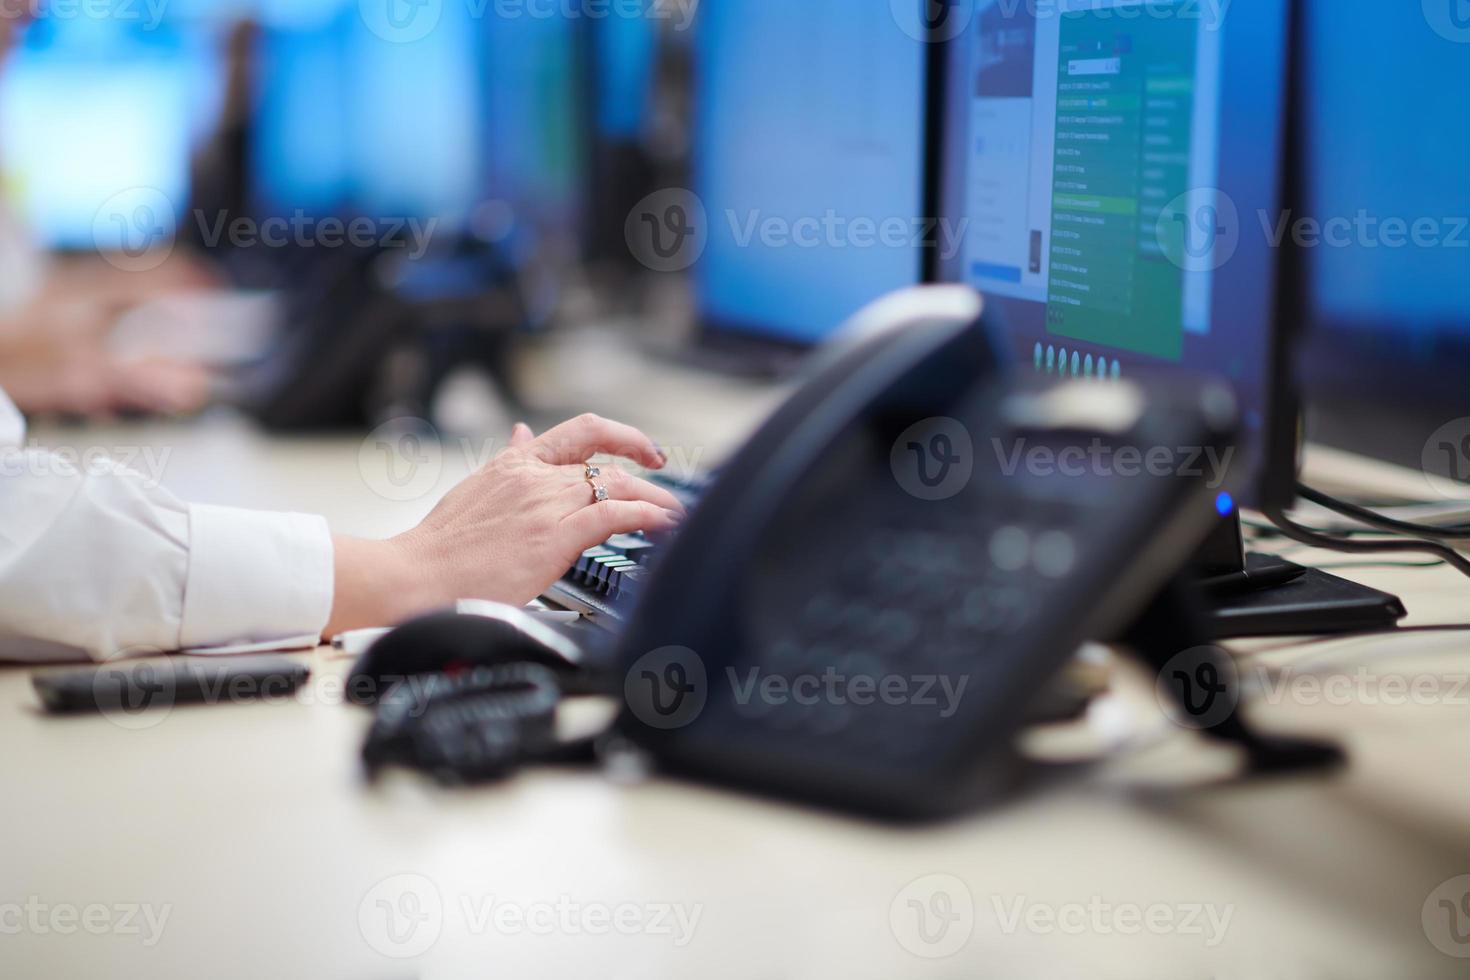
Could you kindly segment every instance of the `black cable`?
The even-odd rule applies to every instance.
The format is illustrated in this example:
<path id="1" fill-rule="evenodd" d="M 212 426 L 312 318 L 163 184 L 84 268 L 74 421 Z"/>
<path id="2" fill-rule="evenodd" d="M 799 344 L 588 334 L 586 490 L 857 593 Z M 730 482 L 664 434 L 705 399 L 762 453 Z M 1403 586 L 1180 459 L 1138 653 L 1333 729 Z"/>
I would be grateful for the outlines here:
<path id="1" fill-rule="evenodd" d="M 1296 490 L 1302 498 L 1369 526 L 1394 533 L 1406 534 L 1417 537 L 1444 540 L 1470 539 L 1470 526 L 1462 525 L 1437 526 L 1396 520 L 1366 508 L 1341 500 L 1299 483 Z"/>
<path id="2" fill-rule="evenodd" d="M 1405 552 L 1417 552 L 1435 555 L 1470 578 L 1470 561 L 1453 548 L 1440 542 L 1412 538 L 1387 541 L 1360 541 L 1336 536 L 1299 525 L 1286 516 L 1281 508 L 1268 508 L 1264 513 L 1286 537 L 1316 547 L 1349 553 L 1374 554 Z"/>

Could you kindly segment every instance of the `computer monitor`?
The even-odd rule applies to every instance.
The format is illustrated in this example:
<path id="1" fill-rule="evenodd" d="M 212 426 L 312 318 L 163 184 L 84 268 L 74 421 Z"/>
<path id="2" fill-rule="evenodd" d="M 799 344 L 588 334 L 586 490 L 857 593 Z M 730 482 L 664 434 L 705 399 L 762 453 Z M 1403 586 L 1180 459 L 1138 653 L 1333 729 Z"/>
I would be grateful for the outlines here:
<path id="1" fill-rule="evenodd" d="M 587 19 L 563 13 L 548 15 L 536 12 L 533 4 L 520 9 L 512 6 L 504 13 L 485 17 L 481 26 L 484 61 L 480 83 L 483 102 L 482 117 L 480 198 L 507 204 L 520 235 L 542 242 L 550 240 L 573 249 L 578 248 L 586 195 L 587 149 L 590 111 L 587 76 Z"/>
<path id="2" fill-rule="evenodd" d="M 1470 61 L 1470 18 L 1452 22 L 1453 1 L 1431 5 L 1374 3 L 1370 0 L 1307 0 L 1302 5 L 1299 132 L 1302 169 L 1292 233 L 1301 246 L 1300 308 L 1307 332 L 1301 366 L 1313 439 L 1457 479 L 1470 493 L 1470 459 L 1462 445 L 1470 424 L 1433 438 L 1438 431 L 1470 415 L 1470 404 L 1460 367 L 1470 362 L 1470 132 L 1465 122 Z"/>
<path id="3" fill-rule="evenodd" d="M 361 215 L 371 218 L 433 218 L 451 226 L 463 224 L 481 195 L 482 53 L 475 17 L 461 5 L 445 5 L 433 30 L 407 44 L 375 32 L 354 4 L 346 4 L 319 23 L 267 25 L 263 31 L 254 133 L 253 206 L 260 214 Z"/>
<path id="4" fill-rule="evenodd" d="M 943 121 L 936 177 L 939 216 L 956 230 L 957 246 L 936 256 L 940 279 L 974 285 L 985 294 L 989 313 L 1027 368 L 1043 376 L 1088 378 L 1100 384 L 1122 377 L 1223 378 L 1235 388 L 1249 436 L 1235 458 L 1234 481 L 1244 504 L 1288 503 L 1293 495 L 1295 427 L 1284 336 L 1275 326 L 1279 253 L 1259 231 L 1258 216 L 1279 210 L 1287 84 L 1288 0 L 1227 4 L 1180 0 L 1063 0 L 1042 4 L 982 1 L 949 7 L 951 39 L 937 58 Z"/>
<path id="5" fill-rule="evenodd" d="M 707 332 L 795 346 L 817 343 L 871 299 L 919 281 L 922 263 L 925 45 L 902 29 L 887 3 L 827 0 L 795 4 L 778 0 L 705 0 L 699 8 L 695 42 L 692 188 L 706 211 L 709 241 L 692 269 L 698 319 Z"/>
<path id="6" fill-rule="evenodd" d="M 29 25 L 21 42 L 5 63 L 0 95 L 0 168 L 7 196 L 40 244 L 60 250 L 114 249 L 135 244 L 138 232 L 129 222 L 143 208 L 161 228 L 183 218 L 190 189 L 189 164 L 192 141 L 217 106 L 216 60 L 205 36 L 177 29 L 174 24 L 88 18 L 46 18 Z M 171 205 L 172 214 L 154 213 Z"/>

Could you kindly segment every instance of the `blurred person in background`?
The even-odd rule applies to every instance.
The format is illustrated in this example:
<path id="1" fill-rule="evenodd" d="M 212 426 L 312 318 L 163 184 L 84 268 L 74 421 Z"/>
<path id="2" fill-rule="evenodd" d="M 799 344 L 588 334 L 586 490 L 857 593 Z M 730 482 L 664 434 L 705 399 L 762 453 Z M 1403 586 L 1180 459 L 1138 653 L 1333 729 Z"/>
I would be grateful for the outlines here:
<path id="1" fill-rule="evenodd" d="M 202 367 L 174 360 L 127 361 L 109 350 L 108 333 L 120 312 L 163 295 L 211 286 L 210 277 L 177 253 L 151 274 L 124 272 L 97 256 L 65 260 L 45 255 L 25 234 L 22 225 L 0 205 L 0 661 L 104 660 L 167 651 L 222 653 L 315 646 L 324 637 L 355 628 L 390 625 L 470 597 L 523 605 L 541 594 L 587 549 L 620 532 L 668 530 L 682 518 L 682 506 L 671 493 L 619 467 L 591 468 L 586 461 L 599 454 L 621 457 L 653 470 L 665 466 L 665 456 L 642 431 L 594 416 L 580 416 L 537 437 L 526 425 L 516 425 L 508 449 L 453 489 L 419 526 L 392 539 L 372 541 L 331 535 L 323 517 L 188 504 L 140 475 L 106 460 L 82 465 L 26 444 L 24 412 L 98 415 L 128 409 L 172 413 L 197 408 L 208 394 L 209 380 Z M 0 18 L 0 50 L 10 42 L 18 22 Z"/>
<path id="2" fill-rule="evenodd" d="M 210 392 L 210 376 L 202 366 L 173 358 L 129 358 L 109 346 L 110 330 L 121 314 L 152 299 L 215 286 L 214 277 L 184 255 L 173 255 L 157 269 L 133 273 L 111 266 L 101 255 L 61 258 L 49 255 L 32 240 L 25 226 L 6 201 L 0 200 L 0 386 L 24 413 L 98 417 L 126 411 L 177 415 L 203 406 Z M 7 11 L 0 19 L 0 59 L 6 55 L 28 19 L 23 13 Z M 0 145 L 0 162 L 6 149 Z"/>

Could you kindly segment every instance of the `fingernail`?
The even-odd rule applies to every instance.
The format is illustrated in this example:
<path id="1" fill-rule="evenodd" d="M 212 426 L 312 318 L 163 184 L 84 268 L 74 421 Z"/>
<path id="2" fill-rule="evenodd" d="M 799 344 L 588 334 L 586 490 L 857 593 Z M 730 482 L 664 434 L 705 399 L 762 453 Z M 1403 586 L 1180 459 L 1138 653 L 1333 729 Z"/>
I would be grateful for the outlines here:
<path id="1" fill-rule="evenodd" d="M 667 464 L 668 460 L 668 457 L 664 449 L 656 444 L 653 447 L 659 459 L 662 464 Z"/>
<path id="2" fill-rule="evenodd" d="M 671 522 L 676 523 L 680 523 L 684 519 L 685 515 L 673 510 L 668 509 L 664 509 L 664 512 Z"/>

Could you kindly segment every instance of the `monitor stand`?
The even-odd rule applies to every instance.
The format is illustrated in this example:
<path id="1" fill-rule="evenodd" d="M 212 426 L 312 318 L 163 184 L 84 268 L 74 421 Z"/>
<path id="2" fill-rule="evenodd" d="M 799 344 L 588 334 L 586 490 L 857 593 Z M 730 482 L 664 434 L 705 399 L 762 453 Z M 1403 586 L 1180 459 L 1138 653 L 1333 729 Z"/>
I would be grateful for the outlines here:
<path id="1" fill-rule="evenodd" d="M 1198 551 L 1192 564 L 1197 581 L 1201 584 L 1214 634 L 1219 638 L 1319 635 L 1392 629 L 1407 612 L 1398 597 L 1274 556 L 1246 552 L 1238 513 L 1224 519 Z"/>

